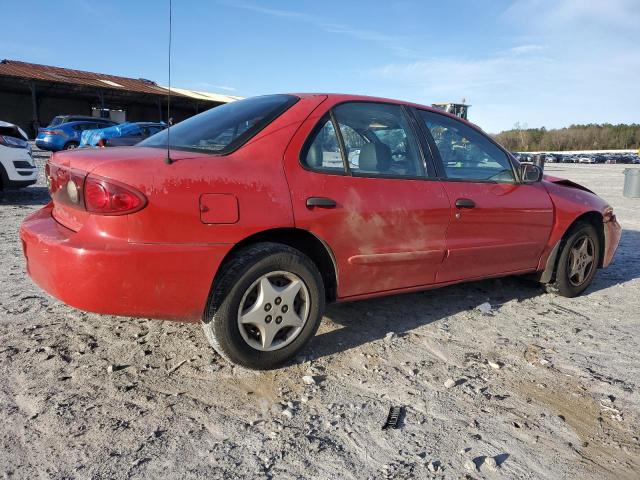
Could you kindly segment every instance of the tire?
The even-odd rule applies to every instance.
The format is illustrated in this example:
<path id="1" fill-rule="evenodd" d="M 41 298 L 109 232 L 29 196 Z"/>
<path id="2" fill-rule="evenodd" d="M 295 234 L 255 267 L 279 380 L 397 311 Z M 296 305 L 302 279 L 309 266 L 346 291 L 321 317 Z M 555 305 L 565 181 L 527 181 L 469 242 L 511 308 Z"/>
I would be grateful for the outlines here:
<path id="1" fill-rule="evenodd" d="M 78 148 L 79 144 L 76 142 L 70 142 L 66 144 L 65 144 L 63 148 L 63 150 L 69 150 Z"/>
<path id="2" fill-rule="evenodd" d="M 600 240 L 595 228 L 592 224 L 581 222 L 571 228 L 563 242 L 556 271 L 555 280 L 550 286 L 550 290 L 562 296 L 570 298 L 580 295 L 591 283 L 597 270 L 600 260 Z M 579 249 L 586 251 L 586 256 L 581 258 L 575 251 Z M 578 271 L 582 271 L 583 275 L 575 272 L 574 266 L 579 267 L 583 264 L 583 268 L 577 268 Z M 583 241 L 587 242 L 586 246 Z"/>
<path id="3" fill-rule="evenodd" d="M 263 370 L 278 367 L 296 355 L 315 334 L 319 326 L 325 308 L 325 291 L 321 275 L 316 266 L 308 257 L 299 251 L 285 245 L 264 242 L 244 248 L 223 264 L 219 275 L 214 282 L 202 324 L 206 337 L 215 351 L 230 362 L 252 369 Z M 283 293 L 279 304 L 269 289 L 268 285 Z M 285 295 L 289 286 L 293 292 L 299 284 L 300 289 L 293 300 Z M 294 318 L 305 320 L 301 326 L 285 326 Z M 269 339 L 270 333 L 279 328 L 271 343 Z M 255 323 L 243 323 L 247 319 L 255 319 Z M 281 323 L 276 326 L 278 317 Z"/>

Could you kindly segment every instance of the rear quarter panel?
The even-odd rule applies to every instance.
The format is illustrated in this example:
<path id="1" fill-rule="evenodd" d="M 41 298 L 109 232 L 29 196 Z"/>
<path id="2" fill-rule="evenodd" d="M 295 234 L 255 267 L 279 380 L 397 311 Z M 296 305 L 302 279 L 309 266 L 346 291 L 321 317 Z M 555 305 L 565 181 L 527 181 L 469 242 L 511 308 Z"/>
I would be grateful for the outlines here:
<path id="1" fill-rule="evenodd" d="M 325 97 L 303 98 L 238 150 L 226 156 L 195 154 L 190 158 L 180 158 L 171 164 L 164 163 L 165 154 L 158 148 L 158 157 L 124 162 L 106 162 L 97 166 L 92 173 L 124 182 L 140 190 L 148 199 L 148 206 L 139 212 L 128 216 L 128 238 L 130 242 L 149 243 L 209 244 L 216 243 L 236 243 L 252 234 L 273 228 L 294 226 L 290 196 L 283 169 L 283 153 L 292 136 L 302 122 Z M 206 224 L 201 220 L 200 198 L 207 194 L 222 194 L 236 196 L 239 213 L 236 223 Z M 132 147 L 130 152 L 134 153 L 138 148 Z M 186 152 L 175 152 L 184 156 Z"/>

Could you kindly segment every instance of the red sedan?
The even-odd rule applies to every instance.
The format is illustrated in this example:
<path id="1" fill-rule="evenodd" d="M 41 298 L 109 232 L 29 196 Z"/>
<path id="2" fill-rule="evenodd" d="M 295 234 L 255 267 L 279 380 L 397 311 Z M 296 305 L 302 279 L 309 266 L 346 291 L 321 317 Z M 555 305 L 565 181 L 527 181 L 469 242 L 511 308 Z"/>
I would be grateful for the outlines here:
<path id="1" fill-rule="evenodd" d="M 30 277 L 47 292 L 76 308 L 100 313 L 201 322 L 211 345 L 225 358 L 253 369 L 273 368 L 293 356 L 316 333 L 326 302 L 344 301 L 433 288 L 471 280 L 530 273 L 565 297 L 579 295 L 591 282 L 597 269 L 611 263 L 622 231 L 611 208 L 591 191 L 570 181 L 544 176 L 537 166 L 520 163 L 474 125 L 432 108 L 398 101 L 347 95 L 305 94 L 255 97 L 221 106 L 191 118 L 132 147 L 55 153 L 46 167 L 52 202 L 25 219 L 20 231 Z"/>

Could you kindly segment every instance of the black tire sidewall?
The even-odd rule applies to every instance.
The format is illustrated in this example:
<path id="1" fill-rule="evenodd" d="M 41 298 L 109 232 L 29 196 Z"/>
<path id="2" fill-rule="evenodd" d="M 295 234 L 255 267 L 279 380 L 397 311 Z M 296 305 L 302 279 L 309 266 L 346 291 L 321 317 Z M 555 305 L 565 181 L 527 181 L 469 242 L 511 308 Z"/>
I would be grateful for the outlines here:
<path id="1" fill-rule="evenodd" d="M 270 369 L 282 364 L 292 357 L 315 335 L 324 311 L 324 288 L 320 274 L 310 259 L 294 249 L 273 247 L 271 254 L 265 255 L 224 280 L 227 285 L 220 285 L 226 292 L 221 292 L 224 297 L 206 328 L 210 328 L 218 347 L 223 355 L 233 362 L 249 368 L 258 369 Z M 310 307 L 308 319 L 299 335 L 288 345 L 276 351 L 259 351 L 247 344 L 240 332 L 237 319 L 240 303 L 247 289 L 260 277 L 273 271 L 285 271 L 297 275 L 304 283 L 309 293 Z"/>
<path id="2" fill-rule="evenodd" d="M 600 241 L 594 226 L 590 224 L 582 223 L 575 226 L 566 239 L 560 256 L 556 274 L 556 280 L 555 285 L 560 295 L 571 298 L 579 295 L 590 286 L 597 270 L 600 260 Z M 569 281 L 568 268 L 568 260 L 570 251 L 577 239 L 586 234 L 593 240 L 594 248 L 594 266 L 583 284 L 579 286 L 575 286 Z"/>

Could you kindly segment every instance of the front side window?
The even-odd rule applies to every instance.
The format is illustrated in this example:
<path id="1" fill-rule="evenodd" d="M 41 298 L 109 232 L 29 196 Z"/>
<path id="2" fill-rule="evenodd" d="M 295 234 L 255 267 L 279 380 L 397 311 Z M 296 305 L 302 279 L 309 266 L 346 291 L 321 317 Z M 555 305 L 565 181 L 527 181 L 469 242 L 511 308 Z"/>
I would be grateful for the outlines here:
<path id="1" fill-rule="evenodd" d="M 398 105 L 378 103 L 354 102 L 338 105 L 333 111 L 341 132 L 350 171 L 355 175 L 378 176 L 405 176 L 412 177 L 424 175 L 424 167 L 417 141 L 409 125 L 402 108 Z"/>
<path id="2" fill-rule="evenodd" d="M 170 127 L 169 140 L 171 148 L 181 150 L 192 150 L 210 153 L 226 153 L 235 149 L 243 144 L 297 101 L 297 97 L 289 95 L 270 95 L 250 98 L 225 104 L 221 106 L 213 108 Z M 138 146 L 167 148 L 167 130 L 163 130 L 138 144 Z"/>
<path id="3" fill-rule="evenodd" d="M 492 142 L 478 131 L 459 121 L 437 113 L 420 110 L 419 114 L 430 133 L 438 149 L 447 178 L 474 181 L 514 182 L 515 178 L 510 161 L 506 154 Z"/>

